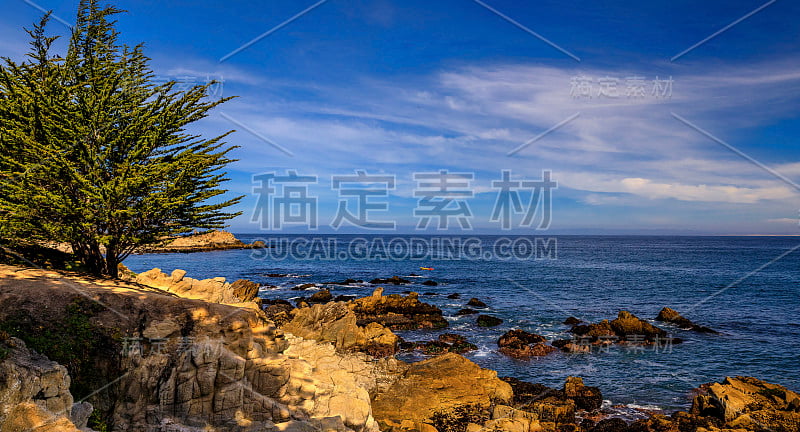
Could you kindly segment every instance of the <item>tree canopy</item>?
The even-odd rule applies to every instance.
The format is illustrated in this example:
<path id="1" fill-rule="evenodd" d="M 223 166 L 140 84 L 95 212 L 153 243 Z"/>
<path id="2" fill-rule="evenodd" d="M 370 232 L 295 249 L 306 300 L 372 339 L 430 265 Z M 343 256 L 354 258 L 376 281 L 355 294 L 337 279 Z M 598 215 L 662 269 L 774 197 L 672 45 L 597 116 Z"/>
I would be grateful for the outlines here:
<path id="1" fill-rule="evenodd" d="M 167 237 L 197 229 L 221 228 L 235 213 L 225 211 L 242 197 L 225 199 L 222 185 L 227 179 L 222 169 L 232 161 L 227 155 L 234 147 L 223 141 L 231 131 L 209 139 L 186 131 L 189 125 L 207 116 L 210 110 L 231 98 L 212 100 L 209 96 L 210 83 L 179 92 L 174 81 L 156 85 L 141 43 L 133 47 L 120 43 L 113 17 L 122 11 L 112 6 L 100 6 L 97 0 L 82 0 L 65 56 L 52 54 L 55 37 L 46 34 L 49 13 L 30 31 L 30 52 L 22 63 L 4 57 L 0 66 L 0 238 L 7 242 L 62 242 L 70 244 L 75 255 L 92 273 L 117 276 L 117 265 L 140 245 L 158 243 Z"/>

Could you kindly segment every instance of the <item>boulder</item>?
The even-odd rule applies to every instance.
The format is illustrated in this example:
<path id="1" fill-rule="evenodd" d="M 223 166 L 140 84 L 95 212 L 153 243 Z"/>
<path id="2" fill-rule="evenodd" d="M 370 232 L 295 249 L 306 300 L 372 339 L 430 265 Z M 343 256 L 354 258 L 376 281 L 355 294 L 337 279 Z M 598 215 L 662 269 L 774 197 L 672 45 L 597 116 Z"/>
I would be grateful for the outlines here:
<path id="1" fill-rule="evenodd" d="M 452 293 L 447 296 L 448 299 L 458 299 L 460 298 L 460 294 L 458 293 Z"/>
<path id="2" fill-rule="evenodd" d="M 557 350 L 555 347 L 545 344 L 546 340 L 544 337 L 517 329 L 509 331 L 502 335 L 498 341 L 499 352 L 514 358 L 529 358 L 535 356 L 543 356 L 548 354 Z"/>
<path id="3" fill-rule="evenodd" d="M 487 304 L 476 298 L 472 298 L 467 302 L 467 306 L 469 306 L 481 308 L 487 308 L 488 306 Z"/>
<path id="4" fill-rule="evenodd" d="M 568 317 L 563 323 L 563 324 L 568 325 L 576 325 L 581 323 L 582 322 L 580 319 L 573 317 Z"/>
<path id="5" fill-rule="evenodd" d="M 690 330 L 702 333 L 707 333 L 718 334 L 719 332 L 707 327 L 696 324 L 684 317 L 676 311 L 668 307 L 664 307 L 659 313 L 655 320 L 671 323 L 683 329 Z"/>
<path id="6" fill-rule="evenodd" d="M 252 301 L 257 298 L 259 290 L 259 284 L 248 280 L 240 279 L 235 281 L 231 284 L 230 288 L 234 296 L 239 299 L 240 302 L 247 302 Z"/>
<path id="7" fill-rule="evenodd" d="M 379 423 L 410 421 L 434 425 L 433 418 L 438 413 L 461 406 L 469 405 L 488 410 L 494 403 L 509 403 L 513 397 L 511 385 L 497 378 L 496 372 L 481 368 L 472 362 L 457 354 L 447 353 L 440 356 L 412 364 L 400 378 L 384 392 L 377 394 L 372 403 L 373 415 Z"/>
<path id="8" fill-rule="evenodd" d="M 627 311 L 620 311 L 617 318 L 610 322 L 611 327 L 618 337 L 624 340 L 631 340 L 633 335 L 644 336 L 647 341 L 651 341 L 657 338 L 666 338 L 667 332 L 650 324 Z"/>
<path id="9" fill-rule="evenodd" d="M 502 319 L 489 315 L 479 315 L 476 320 L 476 324 L 481 327 L 494 327 L 499 325 L 503 323 Z"/>
<path id="10" fill-rule="evenodd" d="M 328 289 L 324 289 L 315 293 L 307 299 L 307 303 L 326 303 L 332 300 L 334 298 Z"/>

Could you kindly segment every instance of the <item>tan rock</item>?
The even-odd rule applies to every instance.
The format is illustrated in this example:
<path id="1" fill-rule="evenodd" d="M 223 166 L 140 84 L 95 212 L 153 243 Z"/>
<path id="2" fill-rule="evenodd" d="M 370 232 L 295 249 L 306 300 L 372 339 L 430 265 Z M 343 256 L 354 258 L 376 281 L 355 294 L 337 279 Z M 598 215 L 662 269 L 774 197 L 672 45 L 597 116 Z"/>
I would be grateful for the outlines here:
<path id="1" fill-rule="evenodd" d="M 496 401 L 511 401 L 513 394 L 509 384 L 497 378 L 497 372 L 481 368 L 458 354 L 448 353 L 437 357 L 413 364 L 409 368 L 396 383 L 373 399 L 373 414 L 378 421 L 398 421 L 407 420 L 429 423 L 432 416 L 438 411 L 462 405 L 472 405 L 488 408 Z"/>

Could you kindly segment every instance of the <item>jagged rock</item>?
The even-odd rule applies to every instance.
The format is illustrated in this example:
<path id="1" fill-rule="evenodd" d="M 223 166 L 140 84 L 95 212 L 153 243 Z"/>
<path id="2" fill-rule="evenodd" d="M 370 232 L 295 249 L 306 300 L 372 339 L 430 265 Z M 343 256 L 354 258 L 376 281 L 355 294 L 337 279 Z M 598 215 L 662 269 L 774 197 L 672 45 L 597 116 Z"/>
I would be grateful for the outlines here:
<path id="1" fill-rule="evenodd" d="M 664 307 L 659 313 L 655 320 L 674 324 L 680 328 L 703 333 L 709 333 L 718 334 L 719 332 L 707 327 L 696 324 L 684 317 L 676 311 L 668 307 Z"/>
<path id="2" fill-rule="evenodd" d="M 250 302 L 254 300 L 258 292 L 258 285 L 252 282 L 244 280 L 238 280 L 232 284 L 225 282 L 225 278 L 214 278 L 201 280 L 185 277 L 186 272 L 179 269 L 173 271 L 171 275 L 164 274 L 158 267 L 154 269 L 141 273 L 134 279 L 137 283 L 166 291 L 185 298 L 203 300 L 208 302 L 229 304 Z"/>
<path id="3" fill-rule="evenodd" d="M 263 309 L 268 319 L 276 324 L 276 325 L 281 326 L 293 319 L 291 312 L 296 308 L 285 300 L 265 300 Z"/>
<path id="4" fill-rule="evenodd" d="M 635 343 L 666 343 L 668 336 L 667 332 L 645 321 L 626 311 L 620 311 L 617 318 L 611 321 L 605 320 L 592 324 L 579 324 L 572 327 L 569 331 L 591 343 L 609 344 L 618 342 Z M 677 344 L 682 341 L 678 338 L 670 338 L 669 343 Z M 578 346 L 578 348 L 588 348 L 585 346 Z"/>
<path id="5" fill-rule="evenodd" d="M 667 335 L 666 331 L 656 327 L 639 318 L 627 311 L 620 311 L 617 318 L 611 321 L 610 324 L 616 335 L 623 339 L 628 339 L 633 335 L 644 335 L 647 340 L 651 341 L 657 337 L 664 339 Z"/>
<path id="6" fill-rule="evenodd" d="M 557 350 L 556 348 L 545 344 L 546 340 L 544 337 L 517 329 L 509 331 L 502 335 L 498 341 L 499 352 L 514 358 L 527 358 L 535 356 L 543 356 L 548 354 Z"/>
<path id="7" fill-rule="evenodd" d="M 70 380 L 66 368 L 27 348 L 22 340 L 15 338 L 9 338 L 0 343 L 0 347 L 6 356 L 0 363 L 0 432 L 22 431 L 53 432 L 79 432 L 71 418 L 73 410 L 73 397 L 69 390 Z M 85 427 L 85 419 L 79 407 L 75 412 L 77 421 Z M 82 404 L 74 404 L 84 408 Z M 87 406 L 91 413 L 91 405 Z"/>
<path id="8" fill-rule="evenodd" d="M 501 378 L 513 387 L 514 397 L 511 406 L 516 409 L 534 414 L 543 425 L 547 423 L 554 426 L 546 430 L 554 429 L 557 424 L 559 430 L 568 430 L 576 426 L 575 412 L 577 408 L 577 404 L 575 400 L 567 396 L 564 390 L 552 388 L 539 384 L 528 383 L 511 377 Z M 569 378 L 565 384 L 565 389 L 576 390 L 578 382 Z M 594 389 L 589 386 L 585 389 Z M 581 402 L 586 405 L 585 401 Z"/>
<path id="9" fill-rule="evenodd" d="M 499 325 L 503 323 L 502 319 L 493 316 L 487 315 L 479 315 L 476 320 L 476 324 L 481 327 L 494 327 Z"/>
<path id="10" fill-rule="evenodd" d="M 361 351 L 379 357 L 383 357 L 394 354 L 397 350 L 400 339 L 388 329 L 375 322 L 368 323 L 359 327 L 356 315 L 345 303 L 334 302 L 325 304 L 316 304 L 311 307 L 295 310 L 293 319 L 282 327 L 285 332 L 308 339 L 333 343 L 336 348 L 343 352 Z"/>
<path id="11" fill-rule="evenodd" d="M 252 301 L 257 298 L 259 290 L 259 284 L 248 280 L 240 279 L 235 281 L 231 284 L 230 288 L 234 296 L 239 299 L 240 302 L 247 302 Z"/>
<path id="12" fill-rule="evenodd" d="M 567 377 L 563 390 L 565 397 L 574 400 L 578 409 L 588 411 L 592 411 L 600 408 L 603 400 L 602 395 L 598 387 L 585 386 L 581 377 Z"/>
<path id="13" fill-rule="evenodd" d="M 433 425 L 432 417 L 438 412 L 465 405 L 473 405 L 487 409 L 496 401 L 502 403 L 511 401 L 513 395 L 510 385 L 497 378 L 496 372 L 483 369 L 458 354 L 448 353 L 440 356 L 410 365 L 407 371 L 391 386 L 384 392 L 377 395 L 373 400 L 373 416 L 380 422 L 394 422 L 399 423 L 405 420 Z"/>
<path id="14" fill-rule="evenodd" d="M 467 302 L 467 306 L 469 306 L 481 308 L 487 308 L 488 306 L 487 304 L 476 298 L 472 298 Z"/>
<path id="15" fill-rule="evenodd" d="M 754 430 L 766 429 L 775 432 L 787 432 L 800 430 L 800 395 L 779 385 L 767 383 L 755 377 L 726 377 L 721 383 L 706 384 L 700 387 L 700 394 L 694 398 L 690 412 L 694 415 L 714 417 L 723 421 L 727 427 Z"/>
<path id="16" fill-rule="evenodd" d="M 376 289 L 372 296 L 361 298 L 351 301 L 347 305 L 357 316 L 359 325 L 366 325 L 374 321 L 393 330 L 405 330 L 425 328 L 442 328 L 447 327 L 447 322 L 442 315 L 441 309 L 429 304 L 419 301 L 417 293 L 411 293 L 405 297 L 394 294 L 386 296 L 382 296 L 382 290 Z"/>

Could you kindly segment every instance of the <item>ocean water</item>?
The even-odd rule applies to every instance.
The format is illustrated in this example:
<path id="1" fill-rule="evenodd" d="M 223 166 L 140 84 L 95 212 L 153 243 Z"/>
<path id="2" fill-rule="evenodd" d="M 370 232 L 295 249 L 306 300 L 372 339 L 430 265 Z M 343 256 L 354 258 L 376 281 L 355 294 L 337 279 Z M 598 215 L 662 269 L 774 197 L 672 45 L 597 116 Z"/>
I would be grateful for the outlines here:
<path id="1" fill-rule="evenodd" d="M 357 235 L 321 236 L 313 237 L 329 245 L 336 240 L 334 260 L 324 256 L 267 258 L 249 249 L 186 254 L 150 254 L 130 256 L 124 263 L 136 273 L 158 267 L 167 272 L 180 267 L 196 278 L 224 276 L 230 281 L 243 277 L 263 284 L 260 297 L 289 299 L 311 295 L 316 288 L 304 292 L 290 289 L 297 284 L 340 281 L 348 278 L 368 280 L 399 275 L 413 282 L 408 285 L 384 285 L 386 294 L 419 291 L 421 300 L 439 306 L 448 317 L 449 329 L 399 332 L 406 340 L 431 340 L 444 331 L 463 334 L 480 349 L 464 355 L 480 365 L 523 380 L 560 387 L 567 376 L 583 376 L 585 384 L 599 386 L 605 399 L 613 403 L 671 410 L 688 408 L 693 387 L 734 375 L 753 376 L 800 391 L 800 248 L 778 258 L 800 244 L 799 237 L 723 237 L 557 236 L 555 257 L 539 259 L 505 259 L 482 255 L 459 259 L 419 259 L 415 256 L 344 256 Z M 571 337 L 562 321 L 571 315 L 590 322 L 613 318 L 624 309 L 663 328 L 685 341 L 663 349 L 619 347 L 583 354 L 556 353 L 531 360 L 513 360 L 497 352 L 496 340 L 508 329 L 519 328 L 542 335 L 551 340 Z M 720 331 L 720 335 L 699 334 L 651 321 L 663 306 L 672 307 L 693 321 Z M 477 327 L 474 316 L 452 317 L 473 296 L 489 304 L 484 312 L 504 319 L 504 324 L 490 329 Z M 355 286 L 328 285 L 333 294 L 369 295 L 375 286 L 366 283 Z M 496 243 L 499 237 L 478 236 L 483 248 Z M 364 244 L 380 245 L 381 237 L 367 236 Z M 236 235 L 245 242 L 263 238 L 255 235 Z M 445 298 L 449 293 L 461 293 L 459 301 Z M 425 286 L 420 283 L 429 279 L 438 282 L 438 286 Z M 269 273 L 288 273 L 289 277 L 268 277 Z M 403 355 L 404 360 L 418 360 L 420 355 Z M 278 247 L 269 251 L 274 255 L 286 248 Z"/>

